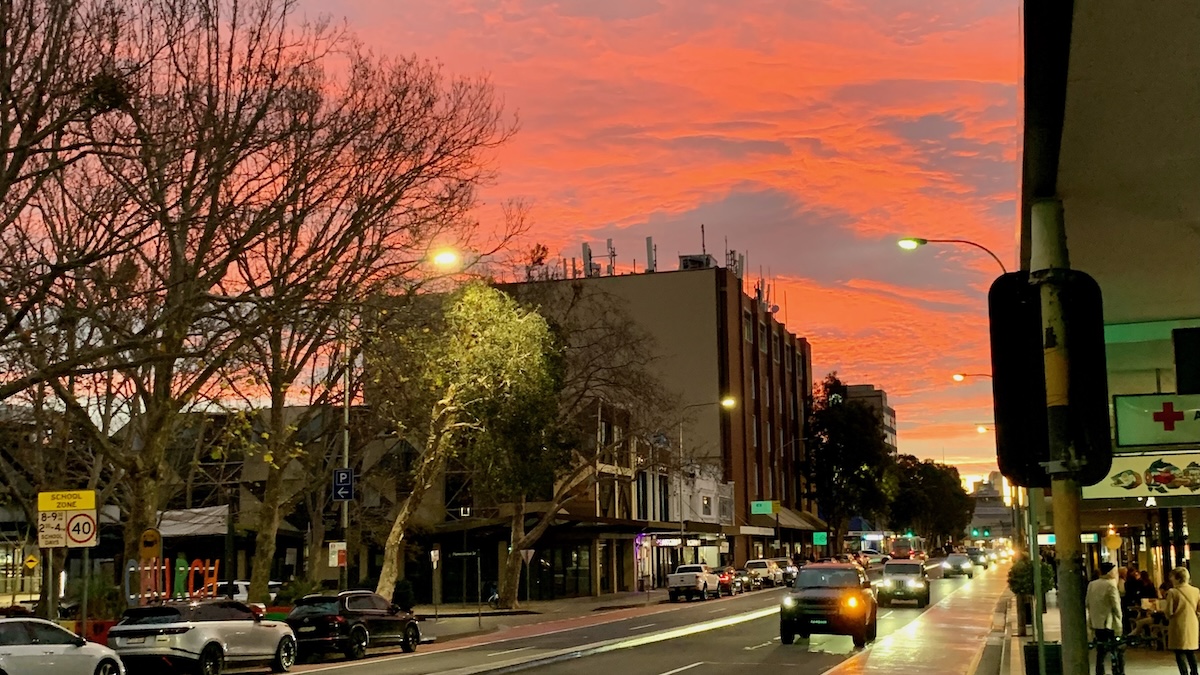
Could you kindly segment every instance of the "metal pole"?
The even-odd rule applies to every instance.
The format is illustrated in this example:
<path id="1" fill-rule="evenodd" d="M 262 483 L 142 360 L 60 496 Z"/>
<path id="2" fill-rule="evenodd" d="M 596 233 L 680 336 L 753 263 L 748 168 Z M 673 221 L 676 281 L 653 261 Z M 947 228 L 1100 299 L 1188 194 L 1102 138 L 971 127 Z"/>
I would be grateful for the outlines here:
<path id="1" fill-rule="evenodd" d="M 349 469 L 350 439 L 350 407 L 351 403 L 350 380 L 351 356 L 348 342 L 344 345 L 346 352 L 346 358 L 342 380 L 344 396 L 342 427 L 342 444 L 343 448 L 341 468 Z M 348 501 L 341 501 L 341 524 L 343 541 L 349 542 L 348 530 L 349 524 Z M 339 567 L 339 587 L 344 590 L 348 588 L 348 575 L 349 551 L 347 550 L 346 564 Z"/>
<path id="2" fill-rule="evenodd" d="M 85 547 L 83 550 L 83 588 L 81 600 L 81 629 L 84 637 L 88 637 L 88 600 L 90 589 L 90 578 L 91 574 L 90 565 L 90 548 Z"/>
<path id="3" fill-rule="evenodd" d="M 477 585 L 478 589 L 477 600 L 477 615 L 478 627 L 482 629 L 482 591 L 483 593 L 481 575 L 481 558 L 477 553 L 476 558 L 477 578 Z"/>
<path id="4" fill-rule="evenodd" d="M 1040 488 L 1029 488 L 1029 543 L 1030 559 L 1033 566 L 1034 594 L 1033 618 L 1035 639 L 1038 651 L 1039 675 L 1047 675 L 1043 615 L 1045 608 L 1042 574 L 1042 563 L 1037 539 L 1039 528 L 1039 508 L 1044 502 L 1044 490 Z"/>
<path id="5" fill-rule="evenodd" d="M 1050 471 L 1052 479 L 1053 524 L 1058 562 L 1058 601 L 1061 623 L 1064 673 L 1086 673 L 1089 667 L 1084 603 L 1083 552 L 1080 537 L 1081 486 L 1075 475 L 1077 460 L 1070 429 L 1068 352 L 1070 340 L 1065 323 L 1060 288 L 1056 277 L 1069 267 L 1062 203 L 1056 199 L 1035 202 L 1032 207 L 1032 253 L 1031 270 L 1040 287 L 1050 453 Z"/>
<path id="6" fill-rule="evenodd" d="M 235 543 L 233 509 L 233 490 L 231 487 L 227 493 L 227 518 L 225 538 L 225 562 L 226 598 L 233 599 L 235 595 L 235 586 L 234 582 L 236 578 L 234 569 Z"/>
<path id="7" fill-rule="evenodd" d="M 531 561 L 526 561 L 526 600 L 528 604 L 531 600 Z"/>

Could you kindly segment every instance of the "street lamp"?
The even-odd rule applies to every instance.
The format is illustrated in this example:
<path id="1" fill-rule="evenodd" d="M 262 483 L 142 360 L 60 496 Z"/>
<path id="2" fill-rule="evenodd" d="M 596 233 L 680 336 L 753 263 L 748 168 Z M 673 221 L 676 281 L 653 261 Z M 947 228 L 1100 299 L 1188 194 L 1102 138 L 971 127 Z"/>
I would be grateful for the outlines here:
<path id="1" fill-rule="evenodd" d="M 685 532 L 683 482 L 683 471 L 682 462 L 684 450 L 684 420 L 681 415 L 679 423 L 679 446 L 678 499 L 680 526 L 680 538 L 684 538 Z M 717 405 L 726 410 L 731 410 L 737 406 L 737 400 L 731 396 L 725 396 L 718 400 L 686 405 L 681 408 L 681 412 L 691 409 Z M 680 554 L 680 561 L 682 564 L 682 548 Z"/>
<path id="2" fill-rule="evenodd" d="M 1001 268 L 1004 273 L 1008 273 L 1004 264 L 996 254 L 986 247 L 982 245 L 972 241 L 960 239 L 929 239 L 913 237 L 907 237 L 899 240 L 898 245 L 905 250 L 914 250 L 922 246 L 933 243 L 938 243 L 967 245 L 980 249 L 989 255 Z"/>
<path id="3" fill-rule="evenodd" d="M 990 378 L 994 377 L 990 374 L 980 373 L 956 373 L 952 375 L 952 379 L 957 382 L 962 382 L 966 379 L 972 377 L 983 377 Z"/>

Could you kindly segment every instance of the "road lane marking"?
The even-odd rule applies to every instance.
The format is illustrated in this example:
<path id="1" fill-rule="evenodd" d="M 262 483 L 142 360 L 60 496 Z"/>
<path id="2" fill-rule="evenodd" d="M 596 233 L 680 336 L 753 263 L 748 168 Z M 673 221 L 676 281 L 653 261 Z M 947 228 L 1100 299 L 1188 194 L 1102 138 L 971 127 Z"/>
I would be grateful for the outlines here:
<path id="1" fill-rule="evenodd" d="M 674 675 L 681 672 L 694 668 L 698 666 L 703 665 L 704 662 L 697 662 L 695 663 L 662 673 L 659 675 Z"/>
<path id="2" fill-rule="evenodd" d="M 892 615 L 894 611 L 889 611 L 884 614 L 878 617 L 878 618 L 883 619 L 888 617 Z"/>
<path id="3" fill-rule="evenodd" d="M 492 657 L 524 651 L 532 648 L 532 646 L 527 646 L 498 652 L 490 653 L 485 656 Z"/>
<path id="4" fill-rule="evenodd" d="M 723 608 L 719 608 L 717 609 L 711 610 L 707 613 L 712 614 L 727 611 Z"/>
<path id="5" fill-rule="evenodd" d="M 658 624 L 655 623 L 648 624 L 632 627 L 628 631 L 633 631 L 640 630 L 652 627 Z"/>
<path id="6" fill-rule="evenodd" d="M 772 646 L 772 641 L 767 642 L 763 643 L 757 645 L 744 647 L 744 650 L 748 651 L 752 651 L 763 647 Z"/>

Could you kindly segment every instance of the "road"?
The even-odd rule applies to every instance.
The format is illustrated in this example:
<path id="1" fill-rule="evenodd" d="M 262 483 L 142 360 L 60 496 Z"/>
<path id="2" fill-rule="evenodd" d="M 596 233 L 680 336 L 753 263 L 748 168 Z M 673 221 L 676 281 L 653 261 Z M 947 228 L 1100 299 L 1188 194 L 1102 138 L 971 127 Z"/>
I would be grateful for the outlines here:
<path id="1" fill-rule="evenodd" d="M 384 656 L 360 662 L 337 662 L 300 666 L 295 672 L 346 675 L 422 675 L 428 673 L 468 673 L 509 665 L 515 668 L 528 661 L 555 656 L 556 662 L 526 669 L 533 673 L 577 673 L 603 675 L 624 672 L 701 675 L 728 671 L 736 667 L 759 665 L 802 668 L 801 672 L 822 673 L 856 653 L 848 636 L 816 636 L 787 647 L 779 644 L 777 610 L 782 590 L 765 590 L 720 600 L 659 605 L 640 615 L 608 618 L 603 615 L 580 617 L 576 624 L 558 625 L 554 632 L 459 646 L 450 643 L 438 646 L 439 652 L 424 648 L 415 654 Z M 899 604 L 880 611 L 879 638 L 900 631 L 923 614 L 916 606 Z M 973 583 L 965 578 L 941 579 L 937 571 L 931 569 L 933 605 Z"/>

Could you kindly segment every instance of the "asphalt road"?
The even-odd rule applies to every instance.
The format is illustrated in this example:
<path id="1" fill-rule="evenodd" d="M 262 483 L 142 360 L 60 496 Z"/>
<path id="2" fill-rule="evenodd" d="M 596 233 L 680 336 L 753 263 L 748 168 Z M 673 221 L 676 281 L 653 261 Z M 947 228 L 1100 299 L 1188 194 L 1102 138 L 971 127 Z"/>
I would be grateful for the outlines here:
<path id="1" fill-rule="evenodd" d="M 667 674 L 686 671 L 691 675 L 724 672 L 746 664 L 804 668 L 800 672 L 823 672 L 855 653 L 850 637 L 819 635 L 786 647 L 779 643 L 777 609 L 783 591 L 778 589 L 748 593 L 733 598 L 662 605 L 653 614 L 595 623 L 603 615 L 582 617 L 580 622 L 592 624 L 565 628 L 556 632 L 434 652 L 379 657 L 359 662 L 340 661 L 297 667 L 297 672 L 311 673 L 326 672 L 341 675 L 423 675 L 427 673 L 468 672 L 476 668 L 530 660 L 553 655 L 564 660 L 527 670 L 534 673 L 591 673 L 611 675 L 615 672 Z M 902 628 L 921 615 L 915 605 L 900 604 L 880 610 L 879 633 L 881 637 Z M 966 578 L 943 579 L 930 561 L 934 603 L 969 582 Z"/>

